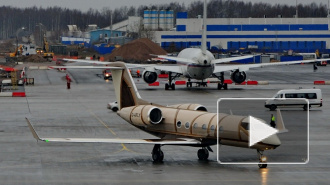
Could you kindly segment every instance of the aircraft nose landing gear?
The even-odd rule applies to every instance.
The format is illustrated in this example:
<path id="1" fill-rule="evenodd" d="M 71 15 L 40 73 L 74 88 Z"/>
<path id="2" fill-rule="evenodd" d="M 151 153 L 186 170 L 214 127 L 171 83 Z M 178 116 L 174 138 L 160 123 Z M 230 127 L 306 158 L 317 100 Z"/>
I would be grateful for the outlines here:
<path id="1" fill-rule="evenodd" d="M 267 157 L 265 156 L 263 156 L 263 151 L 257 150 L 259 157 L 259 162 L 258 167 L 261 168 L 267 168 Z"/>
<path id="2" fill-rule="evenodd" d="M 161 145 L 159 144 L 155 144 L 154 148 L 153 149 L 151 154 L 152 154 L 153 161 L 158 163 L 162 162 L 164 158 L 164 154 L 161 149 Z"/>

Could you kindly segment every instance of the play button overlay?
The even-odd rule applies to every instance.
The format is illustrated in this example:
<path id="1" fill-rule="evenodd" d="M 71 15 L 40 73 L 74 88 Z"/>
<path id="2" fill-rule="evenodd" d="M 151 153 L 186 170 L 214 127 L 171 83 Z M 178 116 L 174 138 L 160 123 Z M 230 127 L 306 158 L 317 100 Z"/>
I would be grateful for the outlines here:
<path id="1" fill-rule="evenodd" d="M 309 111 L 304 111 L 303 106 L 309 103 L 307 99 L 297 98 L 286 98 L 279 101 L 284 105 L 278 105 L 275 110 L 271 110 L 265 106 L 267 101 L 275 99 L 273 98 L 220 98 L 217 103 L 217 125 L 213 133 L 210 126 L 210 134 L 216 134 L 217 139 L 217 160 L 219 164 L 232 165 L 259 165 L 261 161 L 269 165 L 288 164 L 307 164 L 309 160 Z M 320 108 L 315 107 L 311 114 L 316 114 Z M 285 105 L 294 102 L 296 106 L 283 106 Z"/>
<path id="2" fill-rule="evenodd" d="M 278 131 L 278 130 L 266 124 L 252 116 L 249 116 L 250 129 L 249 142 L 249 147 L 250 147 L 263 140 L 277 133 Z"/>

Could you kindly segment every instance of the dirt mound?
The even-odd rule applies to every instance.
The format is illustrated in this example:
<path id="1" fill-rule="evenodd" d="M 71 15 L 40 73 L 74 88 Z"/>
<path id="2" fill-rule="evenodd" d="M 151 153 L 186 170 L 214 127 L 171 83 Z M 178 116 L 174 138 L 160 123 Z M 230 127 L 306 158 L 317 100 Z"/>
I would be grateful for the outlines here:
<path id="1" fill-rule="evenodd" d="M 47 58 L 46 60 L 43 56 L 39 55 L 30 55 L 28 56 L 21 56 L 23 57 L 22 60 L 22 61 L 27 62 L 32 62 L 36 63 L 47 62 Z"/>
<path id="2" fill-rule="evenodd" d="M 146 38 L 142 38 L 142 39 L 135 40 L 120 47 L 121 48 L 116 48 L 111 54 L 105 57 L 105 60 L 110 61 L 115 61 L 115 57 L 117 56 L 121 56 L 122 57 L 124 61 L 137 62 L 141 62 L 152 58 L 154 57 L 149 54 L 162 55 L 166 55 L 166 51 L 162 49 L 159 45 Z"/>

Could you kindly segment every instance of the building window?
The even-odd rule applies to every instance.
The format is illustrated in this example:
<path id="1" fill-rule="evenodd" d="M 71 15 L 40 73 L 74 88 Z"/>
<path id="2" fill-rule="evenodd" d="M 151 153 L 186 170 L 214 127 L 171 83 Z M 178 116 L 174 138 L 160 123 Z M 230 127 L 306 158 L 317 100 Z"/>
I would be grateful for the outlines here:
<path id="1" fill-rule="evenodd" d="M 210 129 L 213 130 L 215 130 L 215 126 L 213 124 Z"/>
<path id="2" fill-rule="evenodd" d="M 193 128 L 197 128 L 198 126 L 198 124 L 196 122 L 193 127 Z"/>
<path id="3" fill-rule="evenodd" d="M 206 124 L 203 124 L 202 127 L 203 130 L 206 130 Z"/>

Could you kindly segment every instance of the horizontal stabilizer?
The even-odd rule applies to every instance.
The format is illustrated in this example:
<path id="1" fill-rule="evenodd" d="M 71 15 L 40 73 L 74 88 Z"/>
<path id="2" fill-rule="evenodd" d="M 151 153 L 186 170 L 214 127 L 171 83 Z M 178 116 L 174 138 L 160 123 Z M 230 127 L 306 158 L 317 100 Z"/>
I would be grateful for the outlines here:
<path id="1" fill-rule="evenodd" d="M 80 143 L 102 143 L 133 144 L 151 144 L 172 145 L 196 145 L 201 144 L 201 142 L 197 140 L 193 139 L 182 138 L 176 139 L 131 139 L 111 138 L 40 138 L 39 136 L 30 122 L 26 117 L 26 119 L 27 123 L 34 138 L 41 141 L 48 142 L 59 142 Z"/>

